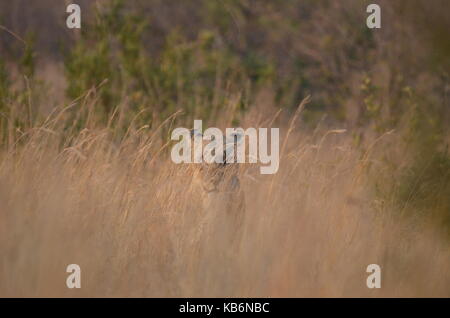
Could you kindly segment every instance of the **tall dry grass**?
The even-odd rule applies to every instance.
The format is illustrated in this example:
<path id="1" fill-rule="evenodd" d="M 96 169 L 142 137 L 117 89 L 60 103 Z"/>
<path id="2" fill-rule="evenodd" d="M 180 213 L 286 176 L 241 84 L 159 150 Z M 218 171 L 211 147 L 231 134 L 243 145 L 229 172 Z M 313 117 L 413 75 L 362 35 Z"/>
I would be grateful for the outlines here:
<path id="1" fill-rule="evenodd" d="M 82 8 L 82 32 L 65 28 L 66 2 L 53 0 L 27 1 L 0 2 L 0 296 L 334 296 L 450 296 L 450 230 L 449 83 L 448 13 L 442 10 L 444 0 L 378 0 L 382 8 L 382 30 L 368 30 L 365 25 L 367 1 L 169 1 L 78 1 Z M 169 134 L 173 128 L 192 125 L 192 119 L 203 119 L 204 127 L 280 127 L 280 169 L 276 175 L 261 176 L 257 165 L 239 165 L 239 178 L 247 201 L 242 240 L 238 249 L 227 245 L 231 230 L 222 223 L 224 201 L 206 209 L 204 190 L 198 186 L 199 165 L 175 165 L 170 159 Z M 367 266 L 374 263 L 382 267 L 382 289 L 366 288 Z M 67 264 L 80 264 L 82 289 L 66 288 Z M 311 103 L 295 110 L 296 102 L 311 94 Z"/>
<path id="2" fill-rule="evenodd" d="M 193 185 L 198 167 L 194 165 L 176 165 L 171 162 L 163 127 L 172 125 L 169 119 L 156 128 L 130 126 L 126 136 L 118 140 L 112 127 L 93 124 L 78 132 L 67 133 L 64 115 L 67 108 L 53 112 L 43 124 L 15 134 L 15 140 L 0 153 L 0 283 L 0 296 L 47 296 L 68 297 L 91 296 L 249 296 L 253 297 L 304 296 L 450 296 L 449 246 L 428 223 L 400 218 L 389 210 L 393 207 L 374 196 L 370 178 L 373 164 L 378 175 L 387 170 L 380 159 L 385 152 L 398 153 L 396 133 L 387 134 L 367 145 L 362 152 L 347 131 L 317 127 L 314 132 L 303 131 L 295 121 L 262 116 L 256 108 L 243 118 L 243 126 L 273 125 L 280 128 L 282 149 L 279 173 L 272 176 L 261 176 L 254 165 L 242 165 L 239 174 L 246 197 L 244 235 L 239 250 L 231 250 L 220 237 L 221 224 L 216 224 L 212 231 L 205 231 L 205 221 L 215 217 L 215 208 L 203 210 L 202 196 Z M 366 267 L 374 262 L 382 267 L 382 289 L 366 288 Z M 74 262 L 82 268 L 82 289 L 66 288 L 66 267 Z"/>

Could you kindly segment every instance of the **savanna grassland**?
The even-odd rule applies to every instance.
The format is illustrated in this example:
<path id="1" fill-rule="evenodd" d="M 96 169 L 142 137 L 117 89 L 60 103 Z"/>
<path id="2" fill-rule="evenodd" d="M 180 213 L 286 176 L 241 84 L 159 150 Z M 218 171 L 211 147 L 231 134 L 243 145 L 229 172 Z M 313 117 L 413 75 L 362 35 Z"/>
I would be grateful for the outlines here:
<path id="1" fill-rule="evenodd" d="M 412 297 L 450 297 L 450 182 L 449 125 L 450 17 L 445 0 L 378 0 L 382 10 L 382 29 L 370 30 L 365 26 L 367 1 L 268 1 L 153 0 L 149 1 L 77 1 L 82 10 L 82 29 L 70 31 L 66 26 L 66 2 L 53 0 L 27 1 L 0 1 L 0 297 L 164 296 L 329 297 Z M 259 164 L 241 164 L 238 173 L 246 204 L 242 238 L 238 249 L 231 249 L 220 237 L 220 221 L 207 231 L 205 224 L 216 216 L 213 209 L 204 209 L 202 192 L 194 185 L 201 165 L 176 165 L 170 159 L 171 131 L 176 127 L 191 127 L 194 119 L 202 119 L 205 125 L 219 127 L 280 127 L 280 169 L 275 175 L 260 175 Z M 82 289 L 66 288 L 67 264 L 79 264 L 82 271 Z M 382 270 L 382 289 L 367 289 L 367 265 L 378 264 Z"/>

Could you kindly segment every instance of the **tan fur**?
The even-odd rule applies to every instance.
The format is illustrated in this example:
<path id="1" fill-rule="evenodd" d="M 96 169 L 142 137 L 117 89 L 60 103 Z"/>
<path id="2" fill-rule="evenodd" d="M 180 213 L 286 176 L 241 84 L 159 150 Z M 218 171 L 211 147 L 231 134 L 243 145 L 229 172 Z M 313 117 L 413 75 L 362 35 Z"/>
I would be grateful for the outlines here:
<path id="1" fill-rule="evenodd" d="M 229 247 L 234 247 L 238 246 L 242 238 L 245 215 L 245 194 L 241 187 L 239 178 L 237 165 L 233 164 L 203 164 L 194 176 L 193 185 L 195 193 L 200 196 L 202 204 L 201 218 L 204 229 L 212 237 Z"/>

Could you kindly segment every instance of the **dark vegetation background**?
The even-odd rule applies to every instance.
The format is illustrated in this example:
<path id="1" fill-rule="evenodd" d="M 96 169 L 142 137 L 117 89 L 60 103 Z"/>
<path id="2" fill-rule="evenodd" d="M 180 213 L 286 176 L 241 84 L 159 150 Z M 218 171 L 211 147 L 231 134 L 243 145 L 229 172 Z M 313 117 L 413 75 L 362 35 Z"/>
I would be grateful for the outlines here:
<path id="1" fill-rule="evenodd" d="M 165 93 L 173 103 L 184 96 L 188 101 L 177 107 L 191 107 L 188 94 L 201 92 L 201 98 L 212 97 L 218 75 L 224 79 L 222 85 L 247 94 L 247 104 L 259 87 L 271 87 L 279 107 L 296 107 L 300 98 L 310 95 L 314 96 L 308 110 L 311 114 L 327 110 L 335 119 L 348 121 L 353 125 L 361 125 L 367 117 L 375 117 L 385 126 L 394 126 L 407 109 L 405 87 L 410 87 L 416 91 L 429 89 L 442 98 L 448 75 L 450 48 L 448 37 L 449 21 L 445 0 L 426 1 L 414 0 L 381 1 L 383 26 L 381 30 L 369 30 L 365 25 L 367 1 L 232 1 L 155 1 L 77 1 L 82 9 L 82 32 L 70 30 L 65 26 L 67 1 L 45 0 L 37 2 L 19 0 L 1 2 L 1 24 L 28 41 L 29 51 L 24 50 L 23 43 L 3 31 L 0 40 L 3 63 L 21 62 L 25 72 L 31 73 L 46 63 L 64 63 L 68 95 L 73 98 L 107 78 L 110 82 L 104 95 L 118 95 L 123 85 L 130 92 L 139 91 L 144 95 Z M 432 107 L 449 123 L 444 100 L 440 99 Z M 105 102 L 105 108 L 111 108 L 115 101 Z M 167 106 L 158 103 L 161 110 L 170 112 Z M 365 105 L 364 99 L 372 100 L 375 105 Z"/>

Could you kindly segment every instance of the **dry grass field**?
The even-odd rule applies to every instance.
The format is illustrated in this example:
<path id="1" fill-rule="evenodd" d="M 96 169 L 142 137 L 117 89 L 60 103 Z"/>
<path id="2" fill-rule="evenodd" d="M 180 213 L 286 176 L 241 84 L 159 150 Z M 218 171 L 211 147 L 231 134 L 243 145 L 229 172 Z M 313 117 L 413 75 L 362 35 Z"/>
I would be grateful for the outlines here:
<path id="1" fill-rule="evenodd" d="M 90 19 L 76 36 L 67 36 L 67 49 L 60 52 L 38 32 L 33 43 L 14 20 L 19 11 L 28 16 L 25 26 L 46 20 L 37 16 L 64 17 L 64 7 L 51 1 L 42 1 L 35 15 L 20 10 L 22 1 L 0 5 L 14 14 L 0 16 L 0 84 L 0 297 L 450 297 L 450 218 L 449 91 L 448 36 L 442 41 L 440 30 L 450 22 L 439 10 L 440 1 L 416 1 L 435 22 L 421 34 L 416 29 L 428 21 L 413 20 L 414 10 L 397 21 L 393 18 L 405 1 L 382 1 L 384 30 L 365 43 L 364 19 L 360 35 L 353 26 L 367 13 L 357 0 L 339 3 L 327 1 L 293 1 L 287 6 L 271 0 L 251 7 L 246 1 L 224 1 L 226 7 L 211 5 L 195 19 L 184 12 L 205 4 L 202 0 L 189 4 L 179 1 L 130 1 L 132 7 L 105 9 L 121 1 L 96 1 L 92 8 L 82 1 Z M 259 164 L 240 164 L 237 172 L 245 198 L 245 210 L 240 241 L 232 246 L 227 238 L 235 231 L 223 218 L 228 196 L 209 203 L 198 180 L 203 164 L 174 164 L 170 157 L 170 132 L 176 127 L 190 127 L 194 119 L 204 119 L 210 127 L 280 127 L 280 169 L 275 175 L 260 175 Z M 382 270 L 382 289 L 366 288 L 367 265 L 378 264 Z M 78 264 L 81 268 L 81 289 L 67 289 L 67 264 Z M 150 28 L 141 27 L 133 7 L 150 19 Z M 171 13 L 179 19 L 177 32 L 164 18 Z M 54 39 L 63 38 L 67 30 L 55 31 Z M 222 14 L 231 16 L 230 21 L 215 19 Z M 58 29 L 48 21 L 42 29 Z M 303 18 L 299 25 L 288 22 Z M 107 19 L 116 16 L 117 25 Z"/>

